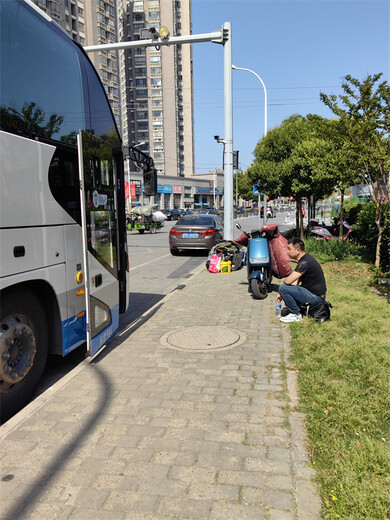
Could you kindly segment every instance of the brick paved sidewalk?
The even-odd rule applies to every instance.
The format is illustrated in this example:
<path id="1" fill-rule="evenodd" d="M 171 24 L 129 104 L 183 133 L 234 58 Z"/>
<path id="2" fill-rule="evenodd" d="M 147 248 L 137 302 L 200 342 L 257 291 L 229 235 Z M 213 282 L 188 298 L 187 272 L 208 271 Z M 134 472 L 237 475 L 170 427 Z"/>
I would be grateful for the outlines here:
<path id="1" fill-rule="evenodd" d="M 197 272 L 182 290 L 174 291 L 154 308 L 149 317 L 111 342 L 108 348 L 92 363 L 85 362 L 63 382 L 47 392 L 22 412 L 23 420 L 14 420 L 0 428 L 1 500 L 1 520 L 27 519 L 114 520 L 253 520 L 314 520 L 320 516 L 320 501 L 310 480 L 314 475 L 307 463 L 301 415 L 294 410 L 296 397 L 294 373 L 286 369 L 289 326 L 280 324 L 274 316 L 275 299 L 273 293 L 264 301 L 253 300 L 248 293 L 245 270 L 226 275 Z M 235 347 L 202 352 L 168 348 L 160 343 L 162 336 L 174 330 L 211 325 L 239 331 L 245 341 Z"/>

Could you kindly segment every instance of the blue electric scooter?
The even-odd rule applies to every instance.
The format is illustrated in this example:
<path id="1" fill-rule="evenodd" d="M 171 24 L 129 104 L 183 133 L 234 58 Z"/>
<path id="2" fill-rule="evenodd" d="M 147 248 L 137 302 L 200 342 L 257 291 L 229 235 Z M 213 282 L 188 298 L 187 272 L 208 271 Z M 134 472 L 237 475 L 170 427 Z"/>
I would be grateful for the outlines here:
<path id="1" fill-rule="evenodd" d="M 244 231 L 240 237 L 234 241 L 240 244 L 247 246 L 247 258 L 246 256 L 248 278 L 249 288 L 255 298 L 260 299 L 264 299 L 268 296 L 268 291 L 272 281 L 272 273 L 270 252 L 267 234 L 259 230 L 254 230 L 249 233 Z M 240 224 L 236 223 L 236 228 L 241 229 Z"/>

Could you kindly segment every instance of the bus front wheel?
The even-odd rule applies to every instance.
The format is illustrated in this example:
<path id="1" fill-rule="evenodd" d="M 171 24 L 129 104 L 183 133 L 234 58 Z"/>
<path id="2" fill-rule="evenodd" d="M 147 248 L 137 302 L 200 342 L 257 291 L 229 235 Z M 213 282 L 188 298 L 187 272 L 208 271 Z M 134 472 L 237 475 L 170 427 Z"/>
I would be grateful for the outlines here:
<path id="1" fill-rule="evenodd" d="M 33 292 L 26 290 L 16 290 L 12 293 L 7 293 L 1 298 L 0 335 L 0 412 L 2 420 L 6 420 L 28 403 L 41 377 L 45 367 L 48 351 L 48 333 L 47 321 L 45 313 L 40 302 Z"/>

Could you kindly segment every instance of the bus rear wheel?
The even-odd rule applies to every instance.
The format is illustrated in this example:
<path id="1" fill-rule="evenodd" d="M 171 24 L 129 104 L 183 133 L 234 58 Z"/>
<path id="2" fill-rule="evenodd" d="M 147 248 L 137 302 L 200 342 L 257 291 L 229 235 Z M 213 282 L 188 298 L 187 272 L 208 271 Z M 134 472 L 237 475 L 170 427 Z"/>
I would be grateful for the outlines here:
<path id="1" fill-rule="evenodd" d="M 29 289 L 6 294 L 1 299 L 0 332 L 0 413 L 2 421 L 6 420 L 28 403 L 41 377 L 45 367 L 48 351 L 48 339 L 46 315 L 37 297 Z"/>

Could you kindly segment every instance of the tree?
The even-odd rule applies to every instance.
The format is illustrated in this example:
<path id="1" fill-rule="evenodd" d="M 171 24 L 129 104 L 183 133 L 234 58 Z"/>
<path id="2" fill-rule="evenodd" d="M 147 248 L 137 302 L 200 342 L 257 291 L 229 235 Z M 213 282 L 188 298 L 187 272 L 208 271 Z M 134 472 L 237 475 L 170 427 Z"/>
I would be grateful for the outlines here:
<path id="1" fill-rule="evenodd" d="M 263 191 L 273 198 L 280 196 L 294 196 L 297 202 L 296 221 L 296 228 L 303 238 L 302 198 L 314 195 L 319 199 L 331 193 L 334 183 L 331 165 L 332 148 L 330 144 L 316 135 L 315 128 L 310 119 L 297 115 L 293 115 L 284 121 L 280 126 L 273 129 L 257 144 L 255 151 L 255 161 L 248 171 L 250 177 L 253 182 L 261 184 Z"/>
<path id="2" fill-rule="evenodd" d="M 335 188 L 340 191 L 340 213 L 339 238 L 342 239 L 343 235 L 344 205 L 344 198 L 345 190 L 350 186 L 358 183 L 358 170 L 356 166 L 358 162 L 353 150 L 350 145 L 349 140 L 343 131 L 340 119 L 327 119 L 317 115 L 309 115 L 308 118 L 313 126 L 318 137 L 325 140 L 330 143 L 333 149 L 331 163 L 330 165 L 335 182 Z"/>
<path id="3" fill-rule="evenodd" d="M 390 177 L 389 173 L 390 165 L 390 86 L 385 82 L 379 83 L 382 73 L 374 75 L 368 75 L 366 79 L 361 82 L 349 75 L 345 76 L 345 80 L 342 86 L 345 94 L 340 96 L 321 94 L 321 99 L 339 118 L 341 134 L 348 140 L 348 146 L 356 161 L 356 168 L 360 182 L 365 184 L 375 206 L 375 220 L 378 230 L 378 238 L 376 248 L 375 267 L 380 267 L 380 252 L 383 233 L 386 224 L 390 200 Z"/>
<path id="4" fill-rule="evenodd" d="M 235 176 L 233 186 L 234 191 L 233 195 L 235 199 L 236 193 L 236 179 L 238 186 L 238 195 L 247 201 L 252 201 L 255 197 L 253 193 L 253 185 L 247 173 L 242 171 L 238 171 L 235 175 L 239 175 L 237 180 Z"/>

